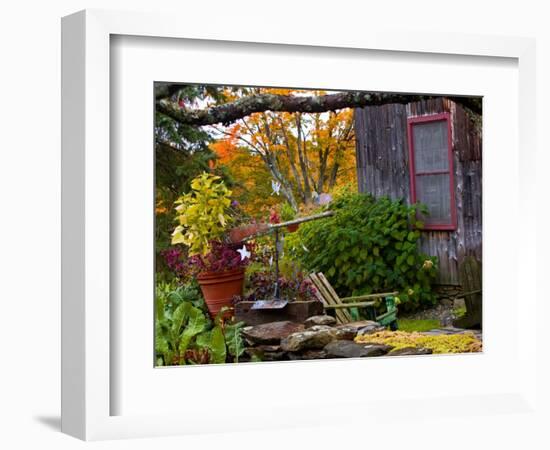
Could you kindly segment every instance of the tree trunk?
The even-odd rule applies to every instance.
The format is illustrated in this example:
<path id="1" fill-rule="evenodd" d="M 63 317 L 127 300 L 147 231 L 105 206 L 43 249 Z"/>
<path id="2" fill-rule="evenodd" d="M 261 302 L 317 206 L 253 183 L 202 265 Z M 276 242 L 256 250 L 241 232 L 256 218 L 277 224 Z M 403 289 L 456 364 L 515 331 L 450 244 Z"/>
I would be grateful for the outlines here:
<path id="1" fill-rule="evenodd" d="M 454 321 L 453 325 L 460 328 L 482 328 L 482 276 L 481 263 L 472 256 L 466 256 L 460 267 L 461 280 L 463 289 L 466 294 L 469 294 L 464 296 L 466 307 L 466 312 L 464 316 Z"/>
<path id="2" fill-rule="evenodd" d="M 281 184 L 281 192 L 295 211 L 299 210 L 298 209 L 298 205 L 295 198 L 291 185 L 281 171 L 278 163 L 274 154 L 270 152 L 266 157 L 266 162 L 269 169 L 272 175 L 273 179 Z"/>
<path id="3" fill-rule="evenodd" d="M 287 156 L 289 160 L 289 164 L 293 175 L 296 181 L 297 190 L 301 199 L 305 204 L 305 195 L 300 175 L 296 166 L 295 159 L 295 153 L 290 143 L 286 129 L 282 120 L 278 117 L 279 122 L 281 130 L 285 144 Z M 297 211 L 297 209 L 294 210 Z"/>
<path id="4" fill-rule="evenodd" d="M 302 176 L 304 183 L 303 189 L 304 193 L 304 203 L 306 204 L 310 203 L 311 199 L 311 187 L 309 181 L 309 176 L 306 157 L 305 152 L 305 145 L 302 139 L 301 117 L 300 113 L 296 115 L 297 137 L 297 150 L 299 158 L 300 167 L 302 172 Z"/>

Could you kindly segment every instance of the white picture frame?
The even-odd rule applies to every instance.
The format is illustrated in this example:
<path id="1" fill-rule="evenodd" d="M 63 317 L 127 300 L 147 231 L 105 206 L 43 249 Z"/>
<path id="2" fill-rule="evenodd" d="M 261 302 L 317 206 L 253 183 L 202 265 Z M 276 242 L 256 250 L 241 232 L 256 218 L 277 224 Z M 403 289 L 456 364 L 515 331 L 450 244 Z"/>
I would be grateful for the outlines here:
<path id="1" fill-rule="evenodd" d="M 118 174 L 111 172 L 110 148 L 112 144 L 110 110 L 114 96 L 111 90 L 111 37 L 115 35 L 213 42 L 264 45 L 267 53 L 274 43 L 282 53 L 293 51 L 291 46 L 329 53 L 364 50 L 407 54 L 410 61 L 432 55 L 446 55 L 450 58 L 502 58 L 517 62 L 517 108 L 519 120 L 514 115 L 518 141 L 511 144 L 519 159 L 517 179 L 513 176 L 513 210 L 525 220 L 535 220 L 529 171 L 535 166 L 535 45 L 533 39 L 461 35 L 446 33 L 405 33 L 394 30 L 350 30 L 345 33 L 327 35 L 321 31 L 304 33 L 291 29 L 281 35 L 277 31 L 258 27 L 248 30 L 226 26 L 206 28 L 199 23 L 188 22 L 183 30 L 179 20 L 169 15 L 87 10 L 64 18 L 62 24 L 62 108 L 62 174 L 62 431 L 85 440 L 157 436 L 203 432 L 241 430 L 291 426 L 310 426 L 329 421 L 334 424 L 373 422 L 381 430 L 390 426 L 380 416 L 406 421 L 411 415 L 427 421 L 454 416 L 474 427 L 484 426 L 496 433 L 506 420 L 524 421 L 535 426 L 543 419 L 543 406 L 537 404 L 537 356 L 532 344 L 509 362 L 516 365 L 513 377 L 493 392 L 464 392 L 462 396 L 453 398 L 453 407 L 448 409 L 448 398 L 419 391 L 419 396 L 400 394 L 385 402 L 380 398 L 370 402 L 365 394 L 354 399 L 323 400 L 319 403 L 285 405 L 285 397 L 278 403 L 259 405 L 250 397 L 245 404 L 232 409 L 233 416 L 228 418 L 225 409 L 209 418 L 209 423 L 187 410 L 166 412 L 159 411 L 112 415 L 114 390 L 121 388 L 112 378 L 112 338 L 118 331 L 112 320 L 110 265 L 113 242 L 111 238 L 111 188 Z M 513 265 L 513 307 L 517 307 L 518 286 L 522 286 L 522 308 L 517 311 L 517 326 L 512 345 L 536 341 L 536 328 L 529 325 L 529 312 L 537 309 L 533 266 Z M 350 370 L 361 370 L 355 360 L 346 364 L 315 362 L 300 366 L 300 371 L 306 378 L 322 368 L 337 378 Z M 535 237 L 527 235 L 512 243 L 511 256 L 517 260 L 535 260 Z M 249 365 L 249 376 L 256 378 L 285 375 L 279 365 Z M 193 368 L 193 372 L 178 372 L 177 377 L 202 378 L 201 368 Z M 467 360 L 446 359 L 446 365 L 478 364 Z M 220 367 L 208 368 L 208 375 L 214 379 L 222 372 Z M 472 408 L 484 417 L 471 421 Z M 166 383 L 176 373 L 163 370 Z M 246 411 L 252 406 L 256 408 L 253 415 Z M 397 367 L 404 362 L 386 362 Z"/>

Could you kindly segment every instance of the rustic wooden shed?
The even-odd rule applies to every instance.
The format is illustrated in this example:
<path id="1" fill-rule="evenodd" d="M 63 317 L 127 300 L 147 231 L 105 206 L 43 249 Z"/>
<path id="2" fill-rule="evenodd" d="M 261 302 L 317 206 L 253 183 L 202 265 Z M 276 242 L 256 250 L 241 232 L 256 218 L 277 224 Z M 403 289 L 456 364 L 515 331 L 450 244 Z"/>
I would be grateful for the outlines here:
<path id="1" fill-rule="evenodd" d="M 472 256 L 481 263 L 482 251 L 482 149 L 481 117 L 448 99 L 437 98 L 406 104 L 392 104 L 355 109 L 355 122 L 358 187 L 361 192 L 368 192 L 377 197 L 388 196 L 395 199 L 401 198 L 410 204 L 419 201 L 427 205 L 430 215 L 424 219 L 426 224 L 420 242 L 423 252 L 439 257 L 439 285 L 461 286 L 460 267 L 466 256 Z"/>

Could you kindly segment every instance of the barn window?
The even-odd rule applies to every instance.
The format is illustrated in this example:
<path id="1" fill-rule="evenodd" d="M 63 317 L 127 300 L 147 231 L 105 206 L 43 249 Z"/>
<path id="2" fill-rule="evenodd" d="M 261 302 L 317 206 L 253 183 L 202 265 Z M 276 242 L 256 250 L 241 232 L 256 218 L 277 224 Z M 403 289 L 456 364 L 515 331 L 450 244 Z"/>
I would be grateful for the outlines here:
<path id="1" fill-rule="evenodd" d="M 427 230 L 454 230 L 456 226 L 456 217 L 453 172 L 452 150 L 450 122 L 448 113 L 411 118 L 408 119 L 408 131 L 410 158 L 411 199 L 413 203 L 420 202 L 427 205 L 429 215 L 421 218 Z"/>

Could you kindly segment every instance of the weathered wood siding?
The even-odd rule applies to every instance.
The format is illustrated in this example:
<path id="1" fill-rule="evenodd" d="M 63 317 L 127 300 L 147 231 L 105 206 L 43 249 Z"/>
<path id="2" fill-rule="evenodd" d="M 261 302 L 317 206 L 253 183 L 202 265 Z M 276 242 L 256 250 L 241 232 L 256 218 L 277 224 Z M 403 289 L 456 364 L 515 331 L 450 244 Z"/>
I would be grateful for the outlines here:
<path id="1" fill-rule="evenodd" d="M 393 198 L 403 198 L 410 204 L 409 157 L 407 130 L 407 118 L 444 112 L 449 112 L 451 116 L 452 139 L 454 163 L 454 174 L 457 220 L 457 228 L 454 232 L 442 231 L 423 231 L 420 243 L 423 252 L 439 257 L 439 284 L 461 285 L 459 266 L 466 255 L 471 255 L 480 261 L 482 256 L 482 202 L 481 198 L 482 186 L 481 129 L 461 107 L 453 102 L 445 99 L 434 99 L 405 105 L 393 104 L 378 106 L 373 106 L 355 110 L 356 151 L 357 163 L 358 187 L 361 192 L 369 192 L 377 197 L 386 196 Z"/>

